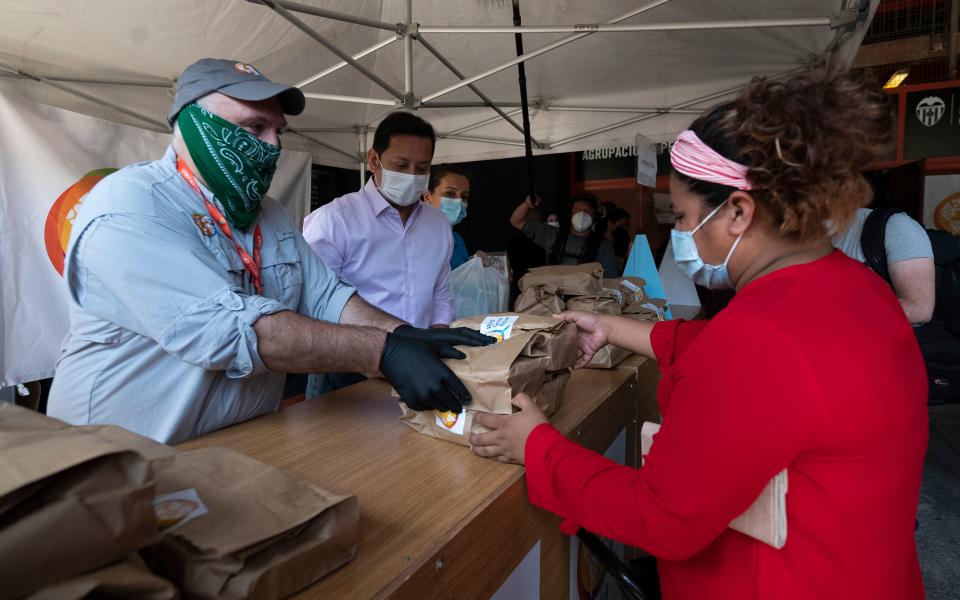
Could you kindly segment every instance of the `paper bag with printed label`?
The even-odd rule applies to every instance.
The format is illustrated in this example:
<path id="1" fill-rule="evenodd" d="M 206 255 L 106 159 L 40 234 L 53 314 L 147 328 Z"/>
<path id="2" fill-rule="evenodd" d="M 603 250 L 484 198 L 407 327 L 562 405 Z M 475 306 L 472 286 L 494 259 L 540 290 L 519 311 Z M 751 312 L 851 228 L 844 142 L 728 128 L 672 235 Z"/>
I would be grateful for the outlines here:
<path id="1" fill-rule="evenodd" d="M 158 494 L 165 495 L 184 490 L 195 492 L 196 502 L 202 502 L 205 514 L 172 527 L 144 553 L 154 572 L 172 580 L 189 598 L 282 598 L 301 590 L 354 558 L 357 548 L 359 511 L 356 497 L 334 495 L 292 475 L 242 454 L 223 448 L 209 448 L 178 453 L 154 463 Z"/>
<path id="2" fill-rule="evenodd" d="M 0 403 L 0 554 L 3 558 L 0 570 L 0 595 L 18 597 L 114 563 L 151 542 L 156 533 L 157 521 L 153 508 L 154 485 L 149 462 L 131 447 L 129 440 L 143 439 L 114 427 L 105 431 L 116 433 L 112 438 L 98 435 L 96 428 L 76 427 L 6 403 Z"/>
<path id="3" fill-rule="evenodd" d="M 467 408 L 477 411 L 504 414 L 512 413 L 512 397 L 521 392 L 533 398 L 545 381 L 547 372 L 565 370 L 575 365 L 578 355 L 575 325 L 549 317 L 521 314 L 517 315 L 492 315 L 488 317 L 473 317 L 453 322 L 452 327 L 469 327 L 500 339 L 499 343 L 484 347 L 457 347 L 467 355 L 465 359 L 444 361 L 465 385 L 473 397 Z"/>
<path id="4" fill-rule="evenodd" d="M 518 296 L 514 307 L 516 312 L 544 316 L 551 316 L 559 313 L 565 310 L 565 303 L 557 287 L 546 285 L 536 285 L 527 289 Z"/>
<path id="5" fill-rule="evenodd" d="M 476 411 L 467 409 L 458 415 L 451 412 L 413 411 L 401 402 L 402 418 L 404 423 L 423 434 L 465 446 L 470 446 L 469 439 L 472 433 L 485 433 L 487 429 L 475 422 Z M 548 417 L 553 415 L 561 404 L 570 374 L 569 370 L 547 374 L 544 382 L 533 399 L 544 411 Z"/>
<path id="6" fill-rule="evenodd" d="M 538 285 L 552 286 L 559 289 L 563 295 L 590 295 L 599 294 L 603 288 L 602 281 L 603 269 L 600 263 L 595 262 L 578 265 L 555 265 L 532 268 L 519 280 L 518 285 L 521 292 L 525 292 L 529 288 Z"/>
<path id="7" fill-rule="evenodd" d="M 179 593 L 172 583 L 150 572 L 140 556 L 132 553 L 127 559 L 75 578 L 46 587 L 28 596 L 23 600 L 80 600 L 90 598 L 125 598 L 139 600 L 177 600 Z"/>

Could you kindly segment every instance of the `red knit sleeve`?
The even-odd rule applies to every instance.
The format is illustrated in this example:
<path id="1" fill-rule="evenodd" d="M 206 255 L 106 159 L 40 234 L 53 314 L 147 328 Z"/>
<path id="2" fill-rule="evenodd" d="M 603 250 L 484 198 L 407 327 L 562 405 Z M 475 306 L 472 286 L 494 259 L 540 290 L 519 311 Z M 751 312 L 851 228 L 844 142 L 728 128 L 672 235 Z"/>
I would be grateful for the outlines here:
<path id="1" fill-rule="evenodd" d="M 672 320 L 656 323 L 651 332 L 651 345 L 661 371 L 671 367 L 710 322 L 703 320 L 688 321 L 680 320 Z"/>
<path id="2" fill-rule="evenodd" d="M 784 334 L 764 322 L 731 319 L 713 324 L 687 351 L 676 367 L 671 407 L 642 470 L 622 466 L 563 438 L 556 430 L 546 425 L 536 428 L 529 438 L 525 451 L 529 501 L 566 518 L 565 531 L 574 531 L 578 526 L 649 551 L 652 555 L 669 560 L 683 560 L 702 550 L 756 499 L 765 484 L 804 448 L 815 442 L 822 416 L 820 393 L 807 368 L 803 357 Z"/>

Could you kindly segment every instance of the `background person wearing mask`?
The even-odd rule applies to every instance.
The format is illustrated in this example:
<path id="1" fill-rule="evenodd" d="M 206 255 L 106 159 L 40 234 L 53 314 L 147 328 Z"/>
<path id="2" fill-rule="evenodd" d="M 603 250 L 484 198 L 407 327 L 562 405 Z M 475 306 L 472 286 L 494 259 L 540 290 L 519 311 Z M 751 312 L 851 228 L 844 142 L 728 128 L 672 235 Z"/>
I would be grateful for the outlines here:
<path id="1" fill-rule="evenodd" d="M 554 227 L 542 222 L 533 222 L 529 220 L 529 213 L 537 207 L 528 197 L 515 209 L 510 218 L 510 224 L 548 253 L 548 264 L 560 264 L 573 265 L 599 261 L 603 267 L 605 277 L 616 277 L 620 275 L 619 265 L 611 242 L 592 230 L 595 215 L 597 211 L 597 198 L 591 194 L 581 193 L 574 197 L 571 203 L 571 217 L 569 226 Z"/>
<path id="2" fill-rule="evenodd" d="M 231 60 L 201 59 L 181 73 L 168 120 L 175 133 L 162 159 L 130 165 L 104 178 L 86 197 L 75 219 L 65 259 L 65 280 L 70 296 L 70 324 L 49 398 L 48 414 L 73 424 L 115 424 L 162 442 L 175 443 L 279 409 L 286 373 L 353 370 L 380 371 L 417 410 L 457 406 L 470 400 L 468 392 L 440 359 L 459 352 L 432 330 L 416 329 L 371 306 L 313 255 L 281 206 L 266 195 L 281 152 L 279 134 L 286 125 L 284 114 L 300 114 L 305 98 L 297 88 L 273 83 L 251 65 Z"/>
<path id="3" fill-rule="evenodd" d="M 872 193 L 861 171 L 888 148 L 894 123 L 887 98 L 878 89 L 866 90 L 849 75 L 821 67 L 779 80 L 755 79 L 735 100 L 712 108 L 679 136 L 672 150 L 671 203 L 677 221 L 671 238 L 678 265 L 700 286 L 738 290 L 730 305 L 709 321 L 647 323 L 611 316 L 569 311 L 561 317 L 578 325 L 581 367 L 607 342 L 656 358 L 663 376 L 657 391 L 663 423 L 641 470 L 619 465 L 564 438 L 529 398 L 518 394 L 514 415 L 477 415 L 477 422 L 493 431 L 470 437 L 476 454 L 525 463 L 529 500 L 563 517 L 566 533 L 583 528 L 643 549 L 657 557 L 663 598 L 845 599 L 852 598 L 920 599 L 924 593 L 913 534 L 927 437 L 926 380 L 917 341 L 896 297 L 880 278 L 832 247 L 827 221 L 845 226 Z M 787 469 L 786 544 L 778 550 L 727 527 L 751 505 L 772 478 Z"/>
<path id="4" fill-rule="evenodd" d="M 432 125 L 411 113 L 399 111 L 384 117 L 375 131 L 372 147 L 368 151 L 368 168 L 372 175 L 361 190 L 338 198 L 314 211 L 304 219 L 303 235 L 312 250 L 335 274 L 352 283 L 362 298 L 379 309 L 418 328 L 447 327 L 454 317 L 452 295 L 449 288 L 450 262 L 453 244 L 448 220 L 441 211 L 419 201 L 427 187 L 436 138 Z M 327 373 L 308 378 L 307 398 L 362 381 L 365 377 L 359 373 Z M 444 335 L 452 343 L 480 343 L 474 330 L 459 328 Z"/>
<path id="5" fill-rule="evenodd" d="M 427 191 L 424 195 L 424 202 L 442 211 L 452 227 L 458 225 L 467 215 L 470 197 L 471 182 L 469 173 L 465 170 L 454 165 L 442 164 L 432 167 Z M 461 235 L 451 229 L 453 246 L 450 264 L 451 270 L 455 269 L 469 260 L 470 256 L 465 243 Z M 479 250 L 476 255 L 481 258 L 485 266 L 488 264 L 488 256 Z"/>

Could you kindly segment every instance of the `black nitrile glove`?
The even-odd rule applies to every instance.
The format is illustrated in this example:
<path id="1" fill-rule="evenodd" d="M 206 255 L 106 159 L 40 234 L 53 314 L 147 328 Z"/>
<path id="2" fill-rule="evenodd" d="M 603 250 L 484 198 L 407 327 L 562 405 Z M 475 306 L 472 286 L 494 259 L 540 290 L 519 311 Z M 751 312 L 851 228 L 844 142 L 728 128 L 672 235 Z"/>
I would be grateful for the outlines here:
<path id="1" fill-rule="evenodd" d="M 458 345 L 471 346 L 486 346 L 496 343 L 496 338 L 482 334 L 475 330 L 467 327 L 449 328 L 417 328 L 405 323 L 394 330 L 395 334 L 426 341 L 432 346 L 441 358 L 458 359 L 465 359 L 465 354 L 453 347 Z"/>
<path id="2" fill-rule="evenodd" d="M 442 363 L 439 356 L 440 352 L 435 345 L 416 337 L 402 335 L 396 332 L 388 333 L 381 357 L 379 370 L 387 381 L 392 384 L 399 394 L 402 401 L 413 410 L 423 411 L 432 409 L 460 413 L 463 406 L 471 402 L 471 397 L 465 386 L 447 366 Z"/>

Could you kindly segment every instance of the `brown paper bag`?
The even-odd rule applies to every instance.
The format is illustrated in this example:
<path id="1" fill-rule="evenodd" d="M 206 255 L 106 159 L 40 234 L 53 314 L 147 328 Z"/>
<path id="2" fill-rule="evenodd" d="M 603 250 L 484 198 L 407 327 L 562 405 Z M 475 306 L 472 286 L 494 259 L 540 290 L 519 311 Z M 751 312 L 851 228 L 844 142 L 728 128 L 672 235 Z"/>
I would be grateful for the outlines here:
<path id="1" fill-rule="evenodd" d="M 556 265 L 532 268 L 519 280 L 518 285 L 521 293 L 536 285 L 546 285 L 553 286 L 561 290 L 563 295 L 592 295 L 601 293 L 603 269 L 599 262 L 576 265 Z"/>
<path id="2" fill-rule="evenodd" d="M 603 279 L 602 283 L 603 289 L 602 294 L 617 298 L 623 307 L 627 306 L 634 303 L 641 303 L 645 302 L 647 297 L 644 290 L 645 280 L 639 277 L 623 276 L 625 277 Z"/>
<path id="3" fill-rule="evenodd" d="M 519 295 L 515 303 L 515 311 L 519 313 L 531 314 L 543 316 L 551 316 L 559 313 L 565 310 L 565 303 L 557 288 L 553 286 L 541 285 L 537 285 L 529 288 Z"/>
<path id="4" fill-rule="evenodd" d="M 469 440 L 471 433 L 482 433 L 489 431 L 474 420 L 477 411 L 465 410 L 459 415 L 434 411 L 415 411 L 400 403 L 402 414 L 400 418 L 404 423 L 417 431 L 426 435 L 465 446 L 470 446 Z M 532 398 L 544 411 L 548 417 L 552 416 L 561 405 L 570 374 L 569 370 L 547 374 L 544 383 Z"/>
<path id="5" fill-rule="evenodd" d="M 42 589 L 28 596 L 25 600 L 79 600 L 89 598 L 121 598 L 139 600 L 175 600 L 180 597 L 177 589 L 168 581 L 150 572 L 138 554 L 132 554 L 127 559 L 92 572 Z"/>
<path id="6" fill-rule="evenodd" d="M 665 316 L 664 311 L 667 304 L 665 300 L 657 298 L 652 298 L 640 303 L 632 303 L 623 309 L 624 316 L 629 315 L 641 320 L 654 321 L 661 321 L 665 320 Z"/>
<path id="7" fill-rule="evenodd" d="M 170 579 L 188 596 L 198 598 L 282 598 L 301 590 L 354 558 L 357 548 L 359 512 L 356 497 L 334 495 L 274 467 L 226 448 L 206 448 L 177 454 L 154 462 L 158 495 L 194 488 L 207 511 L 204 515 L 175 526 L 145 552 L 154 571 Z"/>
<path id="8" fill-rule="evenodd" d="M 470 447 L 469 438 L 472 433 L 482 433 L 488 430 L 474 421 L 475 411 L 465 410 L 458 415 L 451 413 L 441 413 L 437 411 L 414 411 L 401 402 L 400 405 L 402 413 L 400 418 L 404 424 L 423 434 L 464 446 Z"/>
<path id="9" fill-rule="evenodd" d="M 473 397 L 468 407 L 472 410 L 509 415 L 512 411 L 512 397 L 521 392 L 534 397 L 544 382 L 547 372 L 564 370 L 573 366 L 578 357 L 576 327 L 572 324 L 549 317 L 521 314 L 513 326 L 511 337 L 496 344 L 485 347 L 457 347 L 468 356 L 462 360 L 448 360 L 444 361 L 464 384 Z M 479 330 L 484 317 L 476 316 L 454 322 L 453 327 L 464 326 Z"/>
<path id="10" fill-rule="evenodd" d="M 6 403 L 0 403 L 0 591 L 9 596 L 19 596 L 97 569 L 124 558 L 150 542 L 156 534 L 157 521 L 153 508 L 154 489 L 149 463 L 139 454 L 86 428 L 76 427 Z"/>
<path id="11" fill-rule="evenodd" d="M 576 296 L 567 299 L 566 304 L 567 310 L 576 310 L 590 312 L 598 314 L 620 315 L 622 311 L 622 305 L 613 297 L 602 295 L 593 295 L 591 296 Z"/>
<path id="12" fill-rule="evenodd" d="M 565 397 L 565 392 L 570 376 L 570 369 L 552 373 L 548 373 L 543 385 L 533 399 L 538 406 L 542 409 L 548 418 L 553 416 L 560 409 Z"/>
<path id="13" fill-rule="evenodd" d="M 631 351 L 611 344 L 607 344 L 595 353 L 591 360 L 585 367 L 595 369 L 608 369 L 615 366 L 633 354 Z"/>

